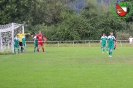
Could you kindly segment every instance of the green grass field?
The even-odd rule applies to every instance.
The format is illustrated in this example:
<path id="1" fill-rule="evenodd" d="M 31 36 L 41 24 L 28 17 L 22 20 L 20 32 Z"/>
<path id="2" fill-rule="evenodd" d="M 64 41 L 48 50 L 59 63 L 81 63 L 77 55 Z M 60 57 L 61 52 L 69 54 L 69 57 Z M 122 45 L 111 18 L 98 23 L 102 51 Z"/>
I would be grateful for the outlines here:
<path id="1" fill-rule="evenodd" d="M 133 88 L 133 48 L 129 47 L 117 47 L 117 48 L 113 53 L 113 57 L 109 58 L 107 53 L 102 53 L 99 47 L 68 47 L 46 47 L 46 51 L 45 53 L 39 52 L 41 53 L 33 53 L 31 48 L 26 49 L 26 52 L 20 55 L 0 55 L 0 88 Z"/>

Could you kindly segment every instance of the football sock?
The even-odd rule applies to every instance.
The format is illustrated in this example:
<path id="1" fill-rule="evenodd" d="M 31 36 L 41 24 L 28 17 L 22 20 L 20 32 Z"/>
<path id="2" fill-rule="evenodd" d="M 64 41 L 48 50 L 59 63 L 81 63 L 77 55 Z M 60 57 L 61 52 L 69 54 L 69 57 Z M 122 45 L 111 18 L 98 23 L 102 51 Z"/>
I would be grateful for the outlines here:
<path id="1" fill-rule="evenodd" d="M 104 50 L 103 47 L 101 48 L 103 53 Z"/>
<path id="2" fill-rule="evenodd" d="M 112 52 L 110 52 L 111 57 L 112 56 Z"/>
<path id="3" fill-rule="evenodd" d="M 14 49 L 14 53 L 16 53 L 15 47 Z"/>
<path id="4" fill-rule="evenodd" d="M 42 48 L 43 53 L 44 52 L 44 48 Z"/>
<path id="5" fill-rule="evenodd" d="M 36 47 L 34 47 L 34 52 L 36 52 Z"/>
<path id="6" fill-rule="evenodd" d="M 24 45 L 22 48 L 23 52 L 24 50 Z"/>
<path id="7" fill-rule="evenodd" d="M 111 54 L 109 50 L 109 56 Z"/>
<path id="8" fill-rule="evenodd" d="M 20 52 L 19 48 L 18 50 L 18 54 Z"/>
<path id="9" fill-rule="evenodd" d="M 103 53 L 105 51 L 104 47 L 103 49 Z"/>
<path id="10" fill-rule="evenodd" d="M 21 53 L 23 51 L 23 47 L 21 47 Z"/>
<path id="11" fill-rule="evenodd" d="M 36 50 L 39 52 L 39 49 Z"/>

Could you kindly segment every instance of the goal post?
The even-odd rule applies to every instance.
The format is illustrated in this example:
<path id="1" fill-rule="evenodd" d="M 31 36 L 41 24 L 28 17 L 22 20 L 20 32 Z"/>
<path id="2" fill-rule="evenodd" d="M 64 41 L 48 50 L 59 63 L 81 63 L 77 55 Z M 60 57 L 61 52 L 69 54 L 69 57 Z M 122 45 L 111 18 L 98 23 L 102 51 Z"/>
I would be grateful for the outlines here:
<path id="1" fill-rule="evenodd" d="M 5 52 L 6 51 L 14 53 L 14 38 L 16 34 L 17 36 L 17 32 L 18 34 L 19 30 L 22 30 L 23 34 L 24 32 L 24 25 L 23 24 L 13 23 L 9 23 L 11 24 L 1 25 L 0 26 L 0 52 Z"/>
<path id="2" fill-rule="evenodd" d="M 0 50 L 2 50 L 2 40 L 1 31 L 0 34 Z"/>
<path id="3" fill-rule="evenodd" d="M 13 54 L 14 52 L 14 23 L 12 23 L 12 28 L 11 26 L 12 30 L 12 45 L 11 43 L 12 49 Z"/>
<path id="4" fill-rule="evenodd" d="M 24 25 L 22 25 L 22 33 L 24 33 Z"/>

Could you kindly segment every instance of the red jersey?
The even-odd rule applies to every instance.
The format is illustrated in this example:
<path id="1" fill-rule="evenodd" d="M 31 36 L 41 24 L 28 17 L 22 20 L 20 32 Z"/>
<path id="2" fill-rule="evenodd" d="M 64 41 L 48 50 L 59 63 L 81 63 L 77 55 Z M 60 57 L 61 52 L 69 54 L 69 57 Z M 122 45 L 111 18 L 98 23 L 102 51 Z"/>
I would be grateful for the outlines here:
<path id="1" fill-rule="evenodd" d="M 38 40 L 38 42 L 43 42 L 44 36 L 42 34 L 38 34 L 36 37 Z"/>

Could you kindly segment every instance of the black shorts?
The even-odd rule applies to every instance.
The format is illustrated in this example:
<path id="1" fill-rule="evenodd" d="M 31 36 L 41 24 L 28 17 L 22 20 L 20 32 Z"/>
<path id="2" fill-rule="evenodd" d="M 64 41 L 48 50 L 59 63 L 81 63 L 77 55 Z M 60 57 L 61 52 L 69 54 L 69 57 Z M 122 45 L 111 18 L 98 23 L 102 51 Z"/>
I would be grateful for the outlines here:
<path id="1" fill-rule="evenodd" d="M 22 46 L 23 45 L 22 42 L 19 42 L 19 46 Z"/>

